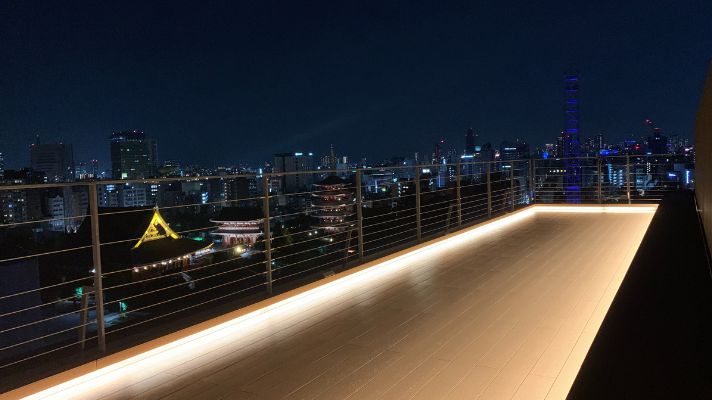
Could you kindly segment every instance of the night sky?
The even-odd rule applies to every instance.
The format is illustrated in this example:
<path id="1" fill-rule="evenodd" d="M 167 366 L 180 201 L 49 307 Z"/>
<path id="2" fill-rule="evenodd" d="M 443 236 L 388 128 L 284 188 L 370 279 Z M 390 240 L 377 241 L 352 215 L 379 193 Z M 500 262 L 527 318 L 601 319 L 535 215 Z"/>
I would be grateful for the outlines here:
<path id="1" fill-rule="evenodd" d="M 313 1 L 249 1 L 219 3 L 133 2 L 4 1 L 0 5 L 0 149 L 9 168 L 29 164 L 28 146 L 36 133 L 46 142 L 63 141 L 74 145 L 76 162 L 99 158 L 102 168 L 109 168 L 108 135 L 117 130 L 140 129 L 158 140 L 159 160 L 173 159 L 207 166 L 258 162 L 270 159 L 273 153 L 287 151 L 326 152 L 332 142 L 338 154 L 374 159 L 430 151 L 440 136 L 462 150 L 465 128 L 473 126 L 485 141 L 522 138 L 536 145 L 553 141 L 563 126 L 562 75 L 571 65 L 581 71 L 581 128 L 583 137 L 601 132 L 617 141 L 627 134 L 645 134 L 644 118 L 652 118 L 666 133 L 692 137 L 694 116 L 712 51 L 712 2 L 708 0 L 672 1 L 591 1 L 511 2 Z"/>

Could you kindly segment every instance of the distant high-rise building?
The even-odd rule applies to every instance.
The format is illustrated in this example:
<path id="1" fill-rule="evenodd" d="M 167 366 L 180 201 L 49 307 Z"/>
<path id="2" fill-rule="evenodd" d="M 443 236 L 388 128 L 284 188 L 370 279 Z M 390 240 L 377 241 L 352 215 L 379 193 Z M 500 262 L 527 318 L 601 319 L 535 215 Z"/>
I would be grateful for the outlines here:
<path id="1" fill-rule="evenodd" d="M 686 148 L 688 147 L 688 139 L 679 137 L 679 135 L 675 134 L 668 137 L 668 153 L 684 153 Z"/>
<path id="2" fill-rule="evenodd" d="M 75 165 L 75 179 L 79 180 L 96 179 L 98 178 L 98 164 L 97 160 L 90 160 L 90 163 L 81 162 Z"/>
<path id="3" fill-rule="evenodd" d="M 62 143 L 52 144 L 41 144 L 38 135 L 35 142 L 31 145 L 30 150 L 31 168 L 33 171 L 40 172 L 44 174 L 48 182 L 64 182 L 73 180 L 74 176 L 74 167 L 73 150 L 71 145 Z"/>
<path id="4" fill-rule="evenodd" d="M 116 185 L 112 184 L 104 185 L 97 185 L 97 194 L 99 202 L 99 206 L 104 207 L 120 207 L 124 208 L 131 207 L 143 207 L 149 205 L 147 190 L 148 186 L 138 183 L 134 184 L 126 184 Z"/>
<path id="5" fill-rule="evenodd" d="M 517 160 L 525 159 L 528 155 L 530 150 L 529 144 L 525 142 L 517 140 L 517 142 L 503 141 L 500 147 L 500 161 Z"/>
<path id="6" fill-rule="evenodd" d="M 2 223 L 7 224 L 21 222 L 28 220 L 27 207 L 27 193 L 30 191 L 20 190 L 5 190 L 0 192 L 0 215 Z"/>
<path id="7" fill-rule="evenodd" d="M 115 179 L 141 179 L 157 176 L 157 145 L 154 139 L 147 138 L 144 132 L 134 130 L 130 131 L 115 133 L 110 136 L 110 147 L 112 170 L 112 177 Z"/>
<path id="8" fill-rule="evenodd" d="M 650 154 L 668 154 L 668 148 L 667 137 L 663 136 L 660 128 L 655 128 L 652 136 L 648 138 L 648 146 Z"/>
<path id="9" fill-rule="evenodd" d="M 475 133 L 473 128 L 469 128 L 466 132 L 465 137 L 465 148 L 464 155 L 474 155 L 476 150 L 475 149 L 476 144 L 478 135 Z"/>
<path id="10" fill-rule="evenodd" d="M 55 231 L 64 231 L 65 225 L 65 219 L 64 200 L 62 196 L 57 194 L 47 196 L 45 206 L 47 215 L 51 217 L 51 219 L 49 222 L 50 230 Z"/>
<path id="11" fill-rule="evenodd" d="M 5 223 L 13 223 L 39 219 L 43 217 L 40 191 L 18 189 L 0 191 L 0 222 Z M 37 175 L 32 173 L 29 167 L 21 170 L 4 170 L 4 183 L 13 184 L 42 183 L 45 179 L 39 180 L 32 180 L 37 178 Z"/>
<path id="12" fill-rule="evenodd" d="M 237 177 L 226 180 L 225 185 L 225 199 L 230 201 L 250 198 L 257 194 L 257 187 L 256 178 L 253 176 L 246 176 L 244 177 Z M 230 202 L 230 206 L 240 207 L 245 206 L 256 206 L 257 204 L 251 201 L 244 201 Z"/>
<path id="13" fill-rule="evenodd" d="M 483 163 L 494 161 L 495 157 L 495 152 L 490 143 L 485 143 L 481 145 L 475 145 L 474 152 L 472 155 L 468 154 L 461 156 L 461 163 L 465 163 L 462 167 L 463 180 L 471 181 L 480 181 L 487 168 L 486 164 Z"/>
<path id="14" fill-rule="evenodd" d="M 336 168 L 337 172 L 337 176 L 344 178 L 348 177 L 351 173 L 351 165 L 349 164 L 349 160 L 348 156 L 340 156 L 337 160 Z"/>
<path id="15" fill-rule="evenodd" d="M 79 162 L 79 163 L 75 165 L 75 179 L 80 180 L 86 179 L 88 176 L 88 168 L 86 163 L 84 162 Z"/>
<path id="16" fill-rule="evenodd" d="M 647 138 L 648 153 L 653 154 L 668 154 L 668 138 L 662 135 L 662 129 L 654 126 L 652 121 L 648 119 L 646 123 L 651 129 L 651 133 L 652 135 Z"/>
<path id="17" fill-rule="evenodd" d="M 578 157 L 580 153 L 579 113 L 579 104 L 578 100 L 579 84 L 579 75 L 575 73 L 569 73 L 565 75 L 565 103 L 564 107 L 565 117 L 564 131 L 562 136 L 563 140 L 563 157 Z"/>
<path id="18" fill-rule="evenodd" d="M 1 182 L 4 178 L 4 160 L 3 153 L 0 152 L 0 180 Z"/>
<path id="19" fill-rule="evenodd" d="M 556 143 L 554 149 L 554 157 L 559 158 L 565 157 L 564 156 L 564 132 L 562 131 L 560 135 L 556 137 Z"/>
<path id="20" fill-rule="evenodd" d="M 98 160 L 94 159 L 93 158 L 90 162 L 90 172 L 94 179 L 98 179 L 99 177 L 99 167 Z"/>
<path id="21" fill-rule="evenodd" d="M 176 160 L 165 160 L 162 164 L 158 169 L 159 176 L 164 177 L 173 177 L 184 176 L 184 173 L 179 162 Z"/>
<path id="22" fill-rule="evenodd" d="M 313 153 L 294 152 L 296 153 L 279 153 L 274 155 L 274 172 L 278 173 L 282 172 L 287 173 L 281 177 L 281 188 L 284 193 L 292 193 L 307 189 L 314 181 L 313 173 L 294 173 L 297 172 L 314 171 L 314 157 Z"/>
<path id="23" fill-rule="evenodd" d="M 551 143 L 549 144 L 545 144 L 543 149 L 542 156 L 544 158 L 552 157 L 556 157 L 556 153 L 557 149 L 555 144 Z"/>
<path id="24" fill-rule="evenodd" d="M 444 139 L 440 139 L 435 145 L 432 159 L 431 163 L 434 164 L 438 164 L 441 162 L 443 155 L 443 147 L 445 143 Z"/>
<path id="25" fill-rule="evenodd" d="M 474 160 L 478 162 L 488 162 L 494 160 L 494 150 L 490 143 L 486 143 L 481 146 L 476 146 L 476 151 L 475 155 Z"/>
<path id="26" fill-rule="evenodd" d="M 119 207 L 143 207 L 148 205 L 147 196 L 147 190 L 146 186 L 139 184 L 132 185 L 126 185 L 119 190 Z"/>
<path id="27" fill-rule="evenodd" d="M 605 147 L 603 138 L 603 134 L 599 134 L 589 137 L 583 142 L 581 147 L 582 155 L 588 155 L 593 156 L 600 153 Z"/>
<path id="28" fill-rule="evenodd" d="M 580 203 L 581 199 L 580 193 L 582 176 L 581 177 L 580 156 L 579 109 L 578 95 L 579 89 L 579 77 L 578 73 L 573 72 L 565 74 L 565 103 L 564 108 L 565 118 L 564 129 L 561 142 L 562 148 L 562 155 L 566 172 L 564 178 L 565 193 L 566 201 L 572 203 Z"/>
<path id="29" fill-rule="evenodd" d="M 328 168 L 333 170 L 336 169 L 337 159 L 337 158 L 335 154 L 333 143 L 330 146 L 329 162 L 329 166 Z"/>
<path id="30" fill-rule="evenodd" d="M 622 144 L 623 151 L 627 154 L 643 154 L 643 148 L 642 141 L 637 139 L 632 135 L 628 136 L 630 137 L 625 138 Z"/>
<path id="31" fill-rule="evenodd" d="M 456 163 L 458 158 L 459 158 L 459 154 L 458 150 L 454 147 L 450 147 L 445 149 L 444 148 L 443 156 L 442 154 L 444 160 L 445 159 L 447 163 Z"/>
<path id="32" fill-rule="evenodd" d="M 594 136 L 594 145 L 596 146 L 596 150 L 599 152 L 604 149 L 606 148 L 605 140 L 604 137 L 603 133 L 600 133 Z"/>
<path id="33" fill-rule="evenodd" d="M 88 192 L 79 188 L 68 187 L 56 188 L 49 193 L 45 200 L 45 215 L 49 215 L 52 219 L 49 223 L 50 230 L 57 231 L 75 232 L 81 224 L 85 213 L 88 208 Z"/>

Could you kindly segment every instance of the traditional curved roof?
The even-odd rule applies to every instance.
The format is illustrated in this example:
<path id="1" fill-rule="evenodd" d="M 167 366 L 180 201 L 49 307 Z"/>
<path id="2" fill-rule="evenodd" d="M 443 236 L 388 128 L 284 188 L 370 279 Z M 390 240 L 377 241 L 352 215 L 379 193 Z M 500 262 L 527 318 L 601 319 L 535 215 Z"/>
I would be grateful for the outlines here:
<path id="1" fill-rule="evenodd" d="M 331 175 L 319 182 L 316 182 L 315 185 L 335 185 L 344 184 L 344 185 L 349 183 L 349 181 L 343 179 L 335 175 Z"/>
<path id="2" fill-rule="evenodd" d="M 155 207 L 150 221 L 140 240 L 134 245 L 134 249 L 148 242 L 164 239 L 179 239 L 180 237 L 174 232 L 163 218 L 159 211 L 158 207 Z"/>
<path id="3" fill-rule="evenodd" d="M 209 241 L 199 241 L 182 237 L 172 230 L 160 213 L 158 208 L 144 207 L 140 208 L 99 208 L 99 235 L 102 243 L 118 242 L 114 245 L 102 247 L 102 263 L 121 265 L 125 268 L 129 263 L 136 264 L 145 264 L 183 256 L 208 247 L 212 245 Z M 91 227 L 90 218 L 86 217 L 79 229 L 78 234 L 90 238 L 91 234 Z"/>
<path id="4" fill-rule="evenodd" d="M 208 247 L 212 244 L 181 237 L 172 230 L 160 213 L 156 206 L 153 211 L 150 221 L 140 240 L 136 242 L 131 251 L 131 256 L 134 263 L 141 264 L 152 263 L 186 255 Z"/>
<path id="5" fill-rule="evenodd" d="M 261 219 L 265 218 L 261 209 L 262 208 L 254 207 L 223 207 L 220 211 L 217 217 L 211 219 L 212 222 L 223 221 L 252 221 Z"/>

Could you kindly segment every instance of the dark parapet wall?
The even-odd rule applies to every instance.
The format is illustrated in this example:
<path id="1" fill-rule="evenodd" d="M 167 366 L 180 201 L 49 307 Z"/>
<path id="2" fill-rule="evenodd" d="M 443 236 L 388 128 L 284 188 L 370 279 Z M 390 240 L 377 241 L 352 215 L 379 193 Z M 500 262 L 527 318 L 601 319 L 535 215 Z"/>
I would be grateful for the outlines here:
<path id="1" fill-rule="evenodd" d="M 665 196 L 658 209 L 589 350 L 568 396 L 567 400 L 636 399 L 712 399 L 712 340 L 712 282 L 706 262 L 705 248 L 692 194 L 688 192 L 676 192 Z"/>
<path id="2" fill-rule="evenodd" d="M 712 62 L 710 68 L 700 103 L 695 126 L 695 144 L 696 158 L 695 173 L 696 177 L 695 182 L 696 197 L 706 234 L 708 249 L 712 249 Z"/>

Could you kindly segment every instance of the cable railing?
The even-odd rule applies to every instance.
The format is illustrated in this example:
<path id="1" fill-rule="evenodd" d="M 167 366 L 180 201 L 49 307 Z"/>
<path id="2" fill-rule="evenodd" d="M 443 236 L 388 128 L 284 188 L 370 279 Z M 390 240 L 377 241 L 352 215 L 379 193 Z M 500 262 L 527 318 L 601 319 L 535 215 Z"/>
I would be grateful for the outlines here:
<path id="1" fill-rule="evenodd" d="M 635 155 L 592 157 L 577 159 L 562 159 L 532 160 L 533 166 L 532 174 L 535 181 L 532 194 L 536 196 L 534 200 L 539 203 L 577 202 L 590 203 L 628 203 L 658 201 L 668 192 L 694 188 L 694 167 L 691 162 L 681 155 L 649 155 Z"/>
<path id="2" fill-rule="evenodd" d="M 690 167 L 675 156 L 629 156 L 599 158 L 516 160 L 352 169 L 348 171 L 308 171 L 199 177 L 0 186 L 0 274 L 0 376 L 9 377 L 21 370 L 36 370 L 33 379 L 46 375 L 47 360 L 68 360 L 59 370 L 142 342 L 200 319 L 214 310 L 233 309 L 417 243 L 537 203 L 628 203 L 659 200 L 668 191 L 692 188 L 694 181 Z M 16 381 L 1 379 L 0 392 L 17 385 Z"/>

